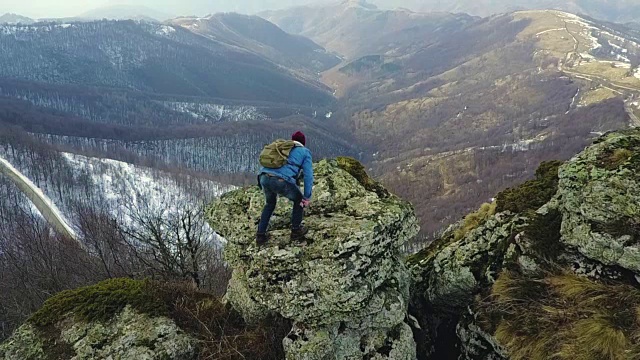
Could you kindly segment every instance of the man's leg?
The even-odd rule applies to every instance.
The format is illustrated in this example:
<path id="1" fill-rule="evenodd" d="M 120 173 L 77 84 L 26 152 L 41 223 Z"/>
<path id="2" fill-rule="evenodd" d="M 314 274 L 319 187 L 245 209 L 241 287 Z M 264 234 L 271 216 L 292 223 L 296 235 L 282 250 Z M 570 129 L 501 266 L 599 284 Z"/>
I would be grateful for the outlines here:
<path id="1" fill-rule="evenodd" d="M 303 208 L 300 204 L 303 198 L 303 196 L 299 188 L 293 184 L 287 183 L 285 189 L 284 196 L 293 202 L 293 206 L 291 218 L 292 230 L 296 230 L 301 228 L 304 212 Z"/>
<path id="2" fill-rule="evenodd" d="M 258 229 L 258 234 L 264 234 L 267 232 L 270 219 L 276 207 L 277 201 L 277 193 L 273 191 L 271 183 L 273 179 L 265 175 L 261 175 L 260 184 L 262 185 L 265 197 L 266 203 L 263 210 L 259 224 Z"/>

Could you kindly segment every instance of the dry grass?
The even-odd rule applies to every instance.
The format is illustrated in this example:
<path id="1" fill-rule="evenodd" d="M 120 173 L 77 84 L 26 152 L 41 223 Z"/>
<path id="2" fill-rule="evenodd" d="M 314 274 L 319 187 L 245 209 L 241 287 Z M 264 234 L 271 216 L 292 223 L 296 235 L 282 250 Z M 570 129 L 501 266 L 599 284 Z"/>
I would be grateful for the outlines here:
<path id="1" fill-rule="evenodd" d="M 616 167 L 622 164 L 630 159 L 634 154 L 631 150 L 625 149 L 616 149 L 613 153 L 610 158 L 611 163 L 617 165 Z"/>
<path id="2" fill-rule="evenodd" d="M 468 214 L 465 218 L 462 226 L 454 232 L 454 241 L 458 241 L 471 231 L 475 229 L 487 220 L 491 216 L 495 215 L 496 212 L 497 202 L 490 203 L 492 204 L 486 203 L 482 204 L 480 208 L 475 212 Z"/>
<path id="3" fill-rule="evenodd" d="M 618 94 L 607 88 L 602 87 L 592 90 L 590 90 L 583 94 L 580 101 L 580 105 L 586 106 L 598 103 L 618 96 Z"/>
<path id="4" fill-rule="evenodd" d="M 610 359 L 614 360 L 635 359 L 640 353 L 640 291 L 633 287 L 625 285 L 614 285 L 597 282 L 568 273 L 552 274 L 537 278 L 528 278 L 512 272 L 504 272 L 493 286 L 491 295 L 481 308 L 483 313 L 489 315 L 485 325 L 491 327 L 497 339 L 507 350 L 512 360 L 595 360 Z"/>
<path id="5" fill-rule="evenodd" d="M 607 79 L 614 83 L 635 88 L 640 88 L 640 79 L 629 74 L 629 69 L 621 67 L 613 67 L 609 61 L 593 61 L 588 63 L 584 63 L 577 67 L 572 68 L 572 70 L 583 74 L 596 76 Z"/>

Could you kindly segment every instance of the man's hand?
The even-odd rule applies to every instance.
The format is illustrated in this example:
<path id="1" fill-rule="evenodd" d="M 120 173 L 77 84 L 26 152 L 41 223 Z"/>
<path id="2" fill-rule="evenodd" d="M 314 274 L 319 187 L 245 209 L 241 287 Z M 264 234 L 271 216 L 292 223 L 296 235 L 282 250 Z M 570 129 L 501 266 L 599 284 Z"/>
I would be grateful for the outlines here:
<path id="1" fill-rule="evenodd" d="M 303 199 L 300 204 L 301 207 L 304 208 L 309 207 L 309 206 L 311 202 L 309 199 Z"/>

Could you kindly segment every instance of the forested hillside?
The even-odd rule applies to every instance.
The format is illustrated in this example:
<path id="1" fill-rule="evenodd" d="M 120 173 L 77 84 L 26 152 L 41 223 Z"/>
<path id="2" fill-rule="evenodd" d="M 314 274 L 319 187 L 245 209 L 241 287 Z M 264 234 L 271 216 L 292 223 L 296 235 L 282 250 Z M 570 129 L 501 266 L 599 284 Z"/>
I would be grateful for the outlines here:
<path id="1" fill-rule="evenodd" d="M 308 76 L 317 77 L 317 73 L 331 68 L 340 63 L 340 57 L 329 53 L 323 48 L 308 38 L 289 34 L 274 24 L 258 16 L 250 16 L 234 13 L 222 13 L 203 17 L 188 17 L 171 20 L 171 24 L 183 27 L 211 39 L 225 43 L 231 46 L 239 46 L 271 59 L 275 62 L 296 70 L 303 74 L 308 72 Z"/>
<path id="2" fill-rule="evenodd" d="M 638 125 L 640 84 L 640 47 L 637 32 L 626 27 L 558 11 L 539 11 L 519 12 L 483 18 L 415 13 L 405 9 L 381 10 L 366 1 L 350 1 L 339 4 L 302 7 L 262 14 L 267 18 L 296 33 L 306 34 L 329 49 L 346 51 L 347 59 L 343 64 L 323 73 L 323 80 L 337 91 L 340 111 L 335 114 L 336 124 L 355 136 L 373 173 L 387 186 L 414 203 L 421 221 L 423 236 L 432 236 L 506 187 L 530 178 L 540 161 L 569 158 L 603 132 Z M 375 27 L 377 31 L 363 31 L 367 26 Z M 360 35 L 352 37 L 341 33 Z"/>
<path id="3" fill-rule="evenodd" d="M 155 93 L 255 101 L 284 102 L 307 105 L 325 105 L 331 101 L 331 96 L 322 86 L 301 80 L 270 61 L 240 48 L 235 48 L 197 35 L 180 27 L 143 22 L 125 21 L 98 21 L 66 24 L 54 23 L 40 23 L 32 25 L 4 25 L 0 27 L 0 76 L 56 84 L 75 84 L 123 88 Z"/>
<path id="4" fill-rule="evenodd" d="M 163 171 L 116 161 L 89 157 L 60 152 L 58 148 L 45 144 L 18 128 L 0 128 L 0 158 L 6 160 L 28 178 L 58 207 L 74 230 L 76 239 L 68 238 L 54 231 L 19 188 L 4 175 L 0 175 L 0 270 L 3 274 L 0 278 L 0 339 L 5 338 L 53 293 L 98 281 L 105 278 L 142 276 L 160 279 L 188 280 L 200 287 L 219 292 L 228 278 L 220 255 L 221 245 L 220 240 L 202 217 L 204 204 L 231 188 L 203 175 L 174 168 Z"/>
<path id="5" fill-rule="evenodd" d="M 322 122 L 334 109 L 335 101 L 328 88 L 319 82 L 317 71 L 336 65 L 339 59 L 308 39 L 287 34 L 262 18 L 230 14 L 222 14 L 205 18 L 179 19 L 167 24 L 138 21 L 99 21 L 63 23 L 55 22 L 30 25 L 3 25 L 0 32 L 0 124 L 19 127 L 52 144 L 64 145 L 67 151 L 161 166 L 171 166 L 218 174 L 232 174 L 256 171 L 256 154 L 263 145 L 278 137 L 286 137 L 300 128 L 309 132 L 311 145 L 319 158 L 344 154 L 357 156 L 358 152 L 345 134 L 339 136 Z"/>

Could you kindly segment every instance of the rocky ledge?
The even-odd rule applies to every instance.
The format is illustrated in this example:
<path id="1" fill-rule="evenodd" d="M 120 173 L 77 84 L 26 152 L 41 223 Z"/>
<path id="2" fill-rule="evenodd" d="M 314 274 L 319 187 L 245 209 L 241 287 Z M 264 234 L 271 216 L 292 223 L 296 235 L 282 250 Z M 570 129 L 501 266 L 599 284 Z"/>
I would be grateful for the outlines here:
<path id="1" fill-rule="evenodd" d="M 410 311 L 419 321 L 421 329 L 415 329 L 419 359 L 459 358 L 469 359 L 640 359 L 640 202 L 640 129 L 606 134 L 584 151 L 565 163 L 555 162 L 543 163 L 533 180 L 499 194 L 491 212 L 477 212 L 453 227 L 426 249 L 410 258 L 408 262 L 414 276 Z"/>
<path id="2" fill-rule="evenodd" d="M 257 187 L 238 190 L 225 195 L 207 210 L 209 223 L 227 240 L 225 255 L 234 272 L 227 294 L 228 301 L 250 321 L 256 321 L 272 312 L 294 321 L 293 329 L 284 341 L 287 359 L 416 359 L 415 345 L 410 327 L 406 323 L 410 281 L 410 275 L 400 255 L 400 247 L 419 231 L 412 205 L 390 194 L 368 176 L 357 161 L 346 158 L 318 162 L 315 166 L 314 200 L 305 217 L 305 223 L 310 230 L 304 243 L 290 241 L 290 202 L 280 198 L 270 229 L 271 238 L 267 245 L 260 247 L 255 244 L 256 227 L 264 202 L 264 196 Z"/>

